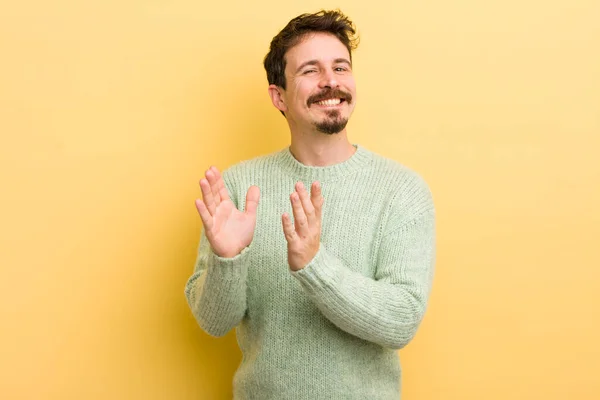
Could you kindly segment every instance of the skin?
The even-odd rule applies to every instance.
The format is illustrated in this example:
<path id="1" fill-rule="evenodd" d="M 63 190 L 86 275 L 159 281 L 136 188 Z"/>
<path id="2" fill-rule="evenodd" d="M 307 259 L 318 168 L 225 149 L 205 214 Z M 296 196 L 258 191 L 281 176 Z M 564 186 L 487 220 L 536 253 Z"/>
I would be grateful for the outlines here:
<path id="1" fill-rule="evenodd" d="M 291 139 L 290 151 L 297 160 L 306 165 L 315 166 L 326 166 L 343 162 L 354 154 L 355 149 L 349 141 L 345 127 L 337 132 L 324 133 L 322 128 L 350 118 L 356 102 L 356 91 L 348 49 L 334 36 L 323 32 L 308 35 L 286 53 L 286 89 L 275 85 L 268 86 L 268 93 L 275 108 L 284 112 L 290 129 Z M 200 182 L 203 198 L 195 201 L 204 226 L 206 235 L 215 254 L 224 258 L 233 258 L 251 243 L 256 225 L 256 213 L 261 193 L 257 186 L 250 187 L 247 193 L 245 212 L 239 211 L 229 197 L 219 170 L 213 166 L 205 172 L 205 176 Z M 316 255 L 320 246 L 323 199 L 320 183 L 316 181 L 312 185 L 310 195 L 302 182 L 296 183 L 294 192 L 290 194 L 290 201 L 295 224 L 288 213 L 281 214 L 282 232 L 288 244 L 288 263 L 291 271 L 302 270 Z M 330 97 L 341 97 L 345 100 L 334 106 L 321 105 L 312 101 Z"/>
<path id="2" fill-rule="evenodd" d="M 350 61 L 350 55 L 344 45 L 334 35 L 321 33 L 307 35 L 299 44 L 288 50 L 286 54 L 286 90 L 273 84 L 267 88 L 274 106 L 285 113 L 291 135 L 291 152 L 304 165 L 321 166 L 336 164 L 349 158 L 355 150 L 348 140 L 346 128 L 334 135 L 321 133 L 314 124 L 328 119 L 328 113 L 338 111 L 340 118 L 349 119 L 354 109 L 356 101 L 356 89 L 351 65 L 340 60 Z M 353 101 L 345 101 L 336 107 L 326 107 L 306 103 L 310 98 L 331 90 L 336 90 L 349 94 Z M 315 60 L 316 64 L 304 65 Z"/>

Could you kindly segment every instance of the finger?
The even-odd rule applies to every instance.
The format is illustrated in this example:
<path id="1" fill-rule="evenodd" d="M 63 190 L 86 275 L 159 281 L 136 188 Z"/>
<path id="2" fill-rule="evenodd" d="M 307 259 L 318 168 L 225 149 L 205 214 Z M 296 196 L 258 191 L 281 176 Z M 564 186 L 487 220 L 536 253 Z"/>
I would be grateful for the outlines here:
<path id="1" fill-rule="evenodd" d="M 305 237 L 309 234 L 308 223 L 307 218 L 305 214 L 302 206 L 301 201 L 297 192 L 293 192 L 291 196 L 291 200 L 294 219 L 294 225 L 296 231 L 300 237 Z"/>
<path id="2" fill-rule="evenodd" d="M 202 220 L 202 222 L 206 230 L 211 230 L 212 228 L 212 217 L 203 201 L 200 199 L 196 199 L 195 204 L 198 211 Z"/>
<path id="3" fill-rule="evenodd" d="M 284 213 L 282 216 L 282 221 L 283 229 L 285 237 L 288 242 L 291 242 L 297 238 L 296 233 L 294 229 L 294 227 L 288 214 Z"/>
<path id="4" fill-rule="evenodd" d="M 204 203 L 207 209 L 211 216 L 215 214 L 216 210 L 216 207 L 210 185 L 207 179 L 201 179 L 200 184 L 203 197 Z"/>
<path id="5" fill-rule="evenodd" d="M 212 194 L 213 200 L 215 204 L 215 207 L 219 205 L 221 201 L 221 197 L 219 193 L 219 187 L 218 182 L 214 173 L 211 166 L 206 172 L 206 177 L 210 185 L 210 187 Z"/>
<path id="6" fill-rule="evenodd" d="M 220 196 L 220 200 L 223 201 L 229 200 L 230 198 L 223 179 L 221 174 L 217 167 L 213 166 L 212 165 L 211 169 L 216 179 L 218 192 Z"/>
<path id="7" fill-rule="evenodd" d="M 246 201 L 245 212 L 249 214 L 255 214 L 257 209 L 260 196 L 260 189 L 256 186 L 251 186 L 248 191 L 246 197 Z"/>
<path id="8" fill-rule="evenodd" d="M 317 220 L 321 222 L 322 216 L 322 208 L 324 201 L 324 196 L 323 198 L 320 182 L 316 181 L 312 183 L 311 194 L 311 200 L 313 205 L 315 209 L 315 215 Z"/>
<path id="9" fill-rule="evenodd" d="M 316 220 L 315 209 L 310 198 L 308 193 L 302 182 L 298 182 L 296 185 L 296 189 L 300 198 L 301 204 L 307 219 L 308 225 L 311 226 L 315 224 Z"/>

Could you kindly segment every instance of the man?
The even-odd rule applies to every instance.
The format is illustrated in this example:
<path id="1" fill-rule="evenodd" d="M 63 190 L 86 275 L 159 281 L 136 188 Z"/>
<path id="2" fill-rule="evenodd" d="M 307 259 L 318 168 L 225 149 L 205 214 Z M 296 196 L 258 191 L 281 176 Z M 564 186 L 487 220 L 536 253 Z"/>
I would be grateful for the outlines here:
<path id="1" fill-rule="evenodd" d="M 190 307 L 200 326 L 210 335 L 223 336 L 235 327 L 243 358 L 234 378 L 234 399 L 280 399 L 398 399 L 400 395 L 400 367 L 397 351 L 412 339 L 424 315 L 432 281 L 434 260 L 434 209 L 429 188 L 418 175 L 402 165 L 349 142 L 345 126 L 357 102 L 351 54 L 356 44 L 354 25 L 342 13 L 322 12 L 295 17 L 273 40 L 264 61 L 272 103 L 286 118 L 291 132 L 291 146 L 280 151 L 237 164 L 222 173 L 212 166 L 200 182 L 203 199 L 195 202 L 204 225 L 195 270 L 184 289 Z"/>

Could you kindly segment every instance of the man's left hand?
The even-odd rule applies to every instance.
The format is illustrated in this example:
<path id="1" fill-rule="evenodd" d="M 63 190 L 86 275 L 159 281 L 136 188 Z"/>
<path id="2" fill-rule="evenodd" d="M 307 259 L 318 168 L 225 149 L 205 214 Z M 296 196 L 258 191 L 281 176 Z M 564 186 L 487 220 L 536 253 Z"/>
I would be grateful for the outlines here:
<path id="1" fill-rule="evenodd" d="M 283 228 L 285 237 L 288 243 L 288 263 L 292 271 L 297 271 L 304 268 L 316 255 L 320 246 L 320 242 L 322 215 L 322 208 L 324 201 L 319 182 L 314 181 L 312 185 L 310 197 L 302 182 L 296 183 L 296 191 L 291 194 L 290 198 L 292 206 L 294 219 L 294 223 L 292 223 L 288 213 L 283 213 L 282 218 Z"/>

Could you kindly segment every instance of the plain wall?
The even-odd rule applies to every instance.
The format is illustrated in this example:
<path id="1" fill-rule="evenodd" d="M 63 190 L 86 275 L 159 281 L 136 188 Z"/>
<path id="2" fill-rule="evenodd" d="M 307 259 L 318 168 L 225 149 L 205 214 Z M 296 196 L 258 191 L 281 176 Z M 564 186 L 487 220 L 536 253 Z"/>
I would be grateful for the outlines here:
<path id="1" fill-rule="evenodd" d="M 590 399 L 600 399 L 600 160 L 600 2 L 593 0 L 453 1 L 333 1 L 277 2 L 119 1 L 79 2 L 30 0 L 4 3 L 0 10 L 0 227 L 0 398 L 10 399 L 226 399 L 231 397 L 231 380 L 240 358 L 233 331 L 219 340 L 202 333 L 186 305 L 183 288 L 192 271 L 201 224 L 193 203 L 201 194 L 197 183 L 211 163 L 223 168 L 244 159 L 277 150 L 290 143 L 285 119 L 270 104 L 262 61 L 272 37 L 295 15 L 340 6 L 358 26 L 361 43 L 353 58 L 359 101 L 348 131 L 351 140 L 417 170 L 431 185 L 438 213 L 437 270 L 429 309 L 415 340 L 400 352 L 403 368 L 403 400 Z"/>

